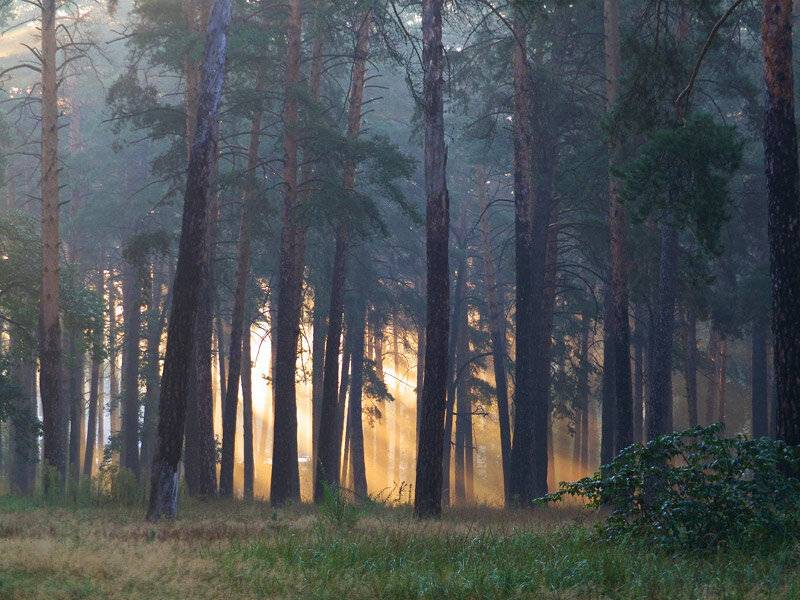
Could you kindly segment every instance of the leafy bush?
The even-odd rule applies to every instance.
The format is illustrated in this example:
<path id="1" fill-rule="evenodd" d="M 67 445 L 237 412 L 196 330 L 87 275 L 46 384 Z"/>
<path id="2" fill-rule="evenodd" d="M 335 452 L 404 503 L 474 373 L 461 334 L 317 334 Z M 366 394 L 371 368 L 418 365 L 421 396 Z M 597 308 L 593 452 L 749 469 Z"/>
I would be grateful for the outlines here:
<path id="1" fill-rule="evenodd" d="M 562 483 L 560 491 L 541 498 L 540 502 L 560 501 L 567 496 L 584 497 L 593 508 L 605 507 L 610 513 L 602 528 L 611 539 L 634 539 L 664 547 L 683 548 L 710 548 L 723 543 L 774 540 L 800 534 L 800 449 L 769 438 L 754 439 L 721 437 L 722 425 L 718 424 L 659 437 L 645 446 L 635 444 L 625 449 L 609 464 L 603 466 L 596 475 L 573 483 Z"/>

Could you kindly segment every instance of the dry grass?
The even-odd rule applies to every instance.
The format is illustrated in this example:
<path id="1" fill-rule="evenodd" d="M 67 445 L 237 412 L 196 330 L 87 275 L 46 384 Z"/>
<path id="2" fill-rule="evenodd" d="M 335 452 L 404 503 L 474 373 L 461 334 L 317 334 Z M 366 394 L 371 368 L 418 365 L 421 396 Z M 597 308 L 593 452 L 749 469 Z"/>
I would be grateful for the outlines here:
<path id="1" fill-rule="evenodd" d="M 0 500 L 0 599 L 145 598 L 152 599 L 347 598 L 724 598 L 798 597 L 797 547 L 690 557 L 662 556 L 644 549 L 601 543 L 591 532 L 591 516 L 577 507 L 508 512 L 482 508 L 449 511 L 441 522 L 423 523 L 415 521 L 408 510 L 369 506 L 340 519 L 338 513 L 305 507 L 276 512 L 264 505 L 220 502 L 186 503 L 178 520 L 153 526 L 142 519 L 143 510 L 117 507 L 83 508 L 42 507 Z"/>

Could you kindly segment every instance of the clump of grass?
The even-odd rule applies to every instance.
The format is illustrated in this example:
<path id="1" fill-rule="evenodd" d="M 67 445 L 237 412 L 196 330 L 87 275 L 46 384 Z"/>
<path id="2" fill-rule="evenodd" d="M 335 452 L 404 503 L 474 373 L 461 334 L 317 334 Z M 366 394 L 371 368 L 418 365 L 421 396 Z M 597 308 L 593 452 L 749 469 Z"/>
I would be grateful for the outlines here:
<path id="1" fill-rule="evenodd" d="M 319 506 L 319 513 L 322 520 L 340 530 L 345 529 L 351 529 L 356 523 L 360 517 L 360 510 L 357 506 L 346 499 L 340 488 L 323 483 L 323 499 Z"/>

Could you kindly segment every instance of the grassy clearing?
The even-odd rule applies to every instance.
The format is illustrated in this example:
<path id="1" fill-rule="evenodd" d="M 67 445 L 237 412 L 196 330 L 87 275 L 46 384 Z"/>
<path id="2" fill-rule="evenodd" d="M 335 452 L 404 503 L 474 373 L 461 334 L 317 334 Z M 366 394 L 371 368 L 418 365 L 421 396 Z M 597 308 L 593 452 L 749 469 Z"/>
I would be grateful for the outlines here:
<path id="1" fill-rule="evenodd" d="M 594 534 L 589 515 L 575 508 L 544 509 L 530 513 L 505 513 L 488 509 L 454 510 L 438 523 L 416 523 L 406 509 L 329 507 L 321 513 L 305 507 L 275 512 L 263 505 L 219 502 L 186 504 L 178 521 L 153 526 L 143 521 L 141 508 L 56 508 L 4 497 L 0 502 L 0 599 L 128 598 L 133 599 L 350 598 L 800 598 L 800 545 L 720 551 L 709 555 L 667 555 L 632 546 L 602 543 Z"/>

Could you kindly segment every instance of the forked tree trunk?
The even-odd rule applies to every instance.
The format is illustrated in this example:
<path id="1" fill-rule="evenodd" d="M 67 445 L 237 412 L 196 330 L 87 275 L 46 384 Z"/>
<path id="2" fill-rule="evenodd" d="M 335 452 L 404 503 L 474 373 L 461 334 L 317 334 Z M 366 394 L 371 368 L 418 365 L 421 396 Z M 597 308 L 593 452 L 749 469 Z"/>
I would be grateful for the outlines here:
<path id="1" fill-rule="evenodd" d="M 256 189 L 256 171 L 258 167 L 262 114 L 260 106 L 254 113 L 252 120 L 248 153 L 246 184 L 240 217 L 237 267 L 230 335 L 229 368 L 223 408 L 223 437 L 219 492 L 222 497 L 229 497 L 233 494 L 235 445 L 239 387 L 241 376 L 243 337 L 250 333 L 245 326 L 245 314 L 247 299 L 247 290 L 250 277 L 251 250 L 250 235 L 251 207 L 255 201 Z M 260 95 L 264 92 L 263 76 L 259 76 L 256 88 Z M 250 414 L 250 433 L 252 437 L 252 414 Z"/>
<path id="2" fill-rule="evenodd" d="M 486 188 L 486 173 L 480 166 L 476 171 L 476 181 L 482 217 L 480 227 L 486 294 L 492 349 L 493 370 L 495 381 L 501 449 L 501 459 L 504 487 L 504 501 L 508 500 L 508 486 L 511 445 L 511 435 L 506 364 L 507 351 L 504 303 L 500 300 L 502 293 L 498 286 L 488 218 L 488 196 Z"/>
<path id="3" fill-rule="evenodd" d="M 216 0 L 209 21 L 204 54 L 197 121 L 188 169 L 181 237 L 173 295 L 161 392 L 157 450 L 153 461 L 148 519 L 156 520 L 162 516 L 175 517 L 177 512 L 178 470 L 181 454 L 186 413 L 187 394 L 191 375 L 203 281 L 208 279 L 208 212 L 212 161 L 216 151 L 214 136 L 224 76 L 227 45 L 227 29 L 230 22 L 231 0 Z"/>
<path id="4" fill-rule="evenodd" d="M 42 267 L 40 297 L 39 336 L 40 390 L 42 401 L 44 445 L 43 456 L 43 479 L 46 490 L 53 482 L 54 476 L 58 478 L 56 485 L 64 485 L 67 473 L 67 404 L 61 393 L 60 385 L 61 369 L 61 339 L 59 285 L 59 186 L 58 145 L 58 78 L 57 73 L 56 0 L 44 0 L 41 4 L 41 82 L 42 86 L 41 109 L 41 190 L 42 202 L 41 225 L 42 247 Z"/>
<path id="5" fill-rule="evenodd" d="M 800 202 L 798 187 L 798 156 L 794 101 L 792 30 L 792 0 L 764 0 L 762 35 L 767 100 L 763 134 L 769 205 L 769 233 L 773 298 L 772 312 L 778 437 L 793 445 L 800 443 L 800 295 L 800 271 L 797 267 L 797 258 L 800 254 Z"/>
<path id="6" fill-rule="evenodd" d="M 331 286 L 327 333 L 318 455 L 318 461 L 315 466 L 314 497 L 316 502 L 322 501 L 324 485 L 336 488 L 339 484 L 341 442 L 337 416 L 339 361 L 344 310 L 344 295 L 347 276 L 347 259 L 349 240 L 349 227 L 345 216 L 337 231 Z M 357 140 L 361 127 L 363 96 L 372 23 L 371 8 L 358 19 L 354 60 L 352 70 L 349 102 L 347 136 L 350 141 Z M 356 165 L 353 160 L 347 160 L 344 166 L 343 187 L 345 193 L 354 192 Z"/>

